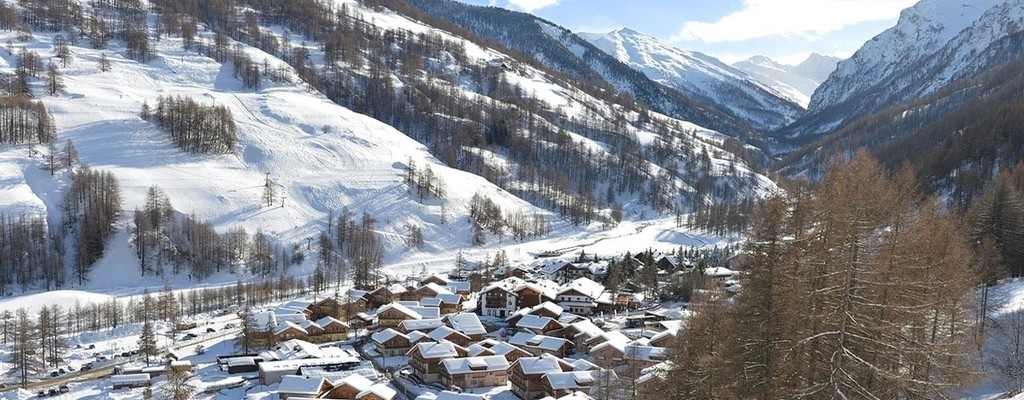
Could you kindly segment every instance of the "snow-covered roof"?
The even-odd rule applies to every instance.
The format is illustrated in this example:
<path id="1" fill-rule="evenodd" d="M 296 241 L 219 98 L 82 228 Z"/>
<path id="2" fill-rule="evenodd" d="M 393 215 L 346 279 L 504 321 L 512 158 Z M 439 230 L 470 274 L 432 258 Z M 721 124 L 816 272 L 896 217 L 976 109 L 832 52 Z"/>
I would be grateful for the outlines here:
<path id="1" fill-rule="evenodd" d="M 418 312 L 413 310 L 400 302 L 394 302 L 381 306 L 377 311 L 378 316 L 386 311 L 391 310 L 392 309 L 410 317 L 410 319 L 421 319 L 424 317 Z"/>
<path id="2" fill-rule="evenodd" d="M 558 260 L 542 266 L 539 270 L 541 273 L 549 276 L 554 274 L 566 267 L 572 264 L 566 261 Z"/>
<path id="3" fill-rule="evenodd" d="M 126 384 L 142 382 L 149 382 L 151 378 L 149 374 L 142 373 L 138 374 L 128 374 L 114 375 L 110 377 L 112 384 Z"/>
<path id="4" fill-rule="evenodd" d="M 680 308 L 658 308 L 654 309 L 648 310 L 644 313 L 654 316 L 671 320 L 680 320 L 687 315 L 687 311 L 683 310 Z"/>
<path id="5" fill-rule="evenodd" d="M 450 391 L 442 391 L 438 393 L 427 392 L 415 398 L 415 400 L 487 400 L 486 396 L 482 394 L 464 393 L 458 393 Z"/>
<path id="6" fill-rule="evenodd" d="M 450 294 L 437 294 L 436 298 L 440 299 L 443 304 L 460 304 L 463 300 L 462 294 L 452 293 Z"/>
<path id="7" fill-rule="evenodd" d="M 719 278 L 725 278 L 735 276 L 736 272 L 730 269 L 723 267 L 714 267 L 705 269 L 704 274 L 708 276 Z"/>
<path id="8" fill-rule="evenodd" d="M 356 289 L 350 289 L 348 293 L 350 298 L 354 300 L 366 297 L 369 293 L 368 291 Z"/>
<path id="9" fill-rule="evenodd" d="M 420 280 L 420 283 L 429 279 L 434 279 L 438 280 L 442 282 L 448 283 L 452 281 L 448 276 L 438 273 L 434 273 Z"/>
<path id="10" fill-rule="evenodd" d="M 256 365 L 255 357 L 231 357 L 226 360 L 226 365 L 229 367 L 251 365 Z"/>
<path id="11" fill-rule="evenodd" d="M 413 311 L 417 313 L 423 319 L 440 318 L 441 315 L 439 307 L 413 306 L 408 307 L 408 309 Z"/>
<path id="12" fill-rule="evenodd" d="M 481 372 L 486 371 L 490 372 L 497 371 L 504 371 L 508 369 L 510 365 L 508 361 L 502 356 L 494 355 L 489 356 L 467 357 L 462 358 L 448 359 L 442 361 L 442 366 L 451 374 L 464 374 L 474 372 Z"/>
<path id="13" fill-rule="evenodd" d="M 541 400 L 594 400 L 594 398 L 583 392 L 578 391 L 574 391 L 564 396 L 556 398 L 550 396 L 542 398 Z"/>
<path id="14" fill-rule="evenodd" d="M 593 386 L 596 381 L 593 371 L 571 371 L 567 372 L 554 372 L 543 375 L 543 378 L 553 390 L 569 390 L 584 389 Z"/>
<path id="15" fill-rule="evenodd" d="M 410 343 L 414 343 L 418 342 L 422 339 L 427 338 L 429 338 L 427 334 L 427 333 L 420 331 L 410 331 L 407 335 L 410 341 Z"/>
<path id="16" fill-rule="evenodd" d="M 403 285 L 398 283 L 394 283 L 387 287 L 388 292 L 389 292 L 394 295 L 395 294 L 402 294 L 407 292 L 407 288 Z"/>
<path id="17" fill-rule="evenodd" d="M 422 330 L 432 330 L 444 325 L 442 318 L 432 318 L 430 319 L 406 320 L 401 322 L 399 327 L 408 332 Z"/>
<path id="18" fill-rule="evenodd" d="M 334 387 L 347 386 L 354 388 L 356 392 L 361 392 L 367 390 L 372 386 L 373 386 L 373 382 L 367 378 L 361 375 L 357 374 L 353 374 L 348 376 L 337 382 L 334 382 Z"/>
<path id="19" fill-rule="evenodd" d="M 450 314 L 445 317 L 445 321 L 454 329 L 459 331 L 467 335 L 473 335 L 486 334 L 487 331 L 476 314 L 472 313 L 460 313 L 456 314 Z"/>
<path id="20" fill-rule="evenodd" d="M 469 292 L 471 289 L 471 282 L 467 281 L 449 281 L 445 286 L 445 288 L 452 292 L 456 293 L 463 292 Z"/>
<path id="21" fill-rule="evenodd" d="M 171 368 L 182 368 L 186 367 L 191 368 L 193 363 L 189 360 L 173 360 L 169 363 Z"/>
<path id="22" fill-rule="evenodd" d="M 442 300 L 440 298 L 434 297 L 427 297 L 429 298 L 424 298 L 420 299 L 420 304 L 423 306 L 434 307 L 438 307 L 442 304 Z"/>
<path id="23" fill-rule="evenodd" d="M 260 355 L 264 360 L 288 360 L 345 357 L 349 355 L 342 349 L 334 346 L 322 347 L 306 341 L 296 339 L 292 339 L 278 344 L 277 348 L 273 350 L 261 352 Z"/>
<path id="24" fill-rule="evenodd" d="M 385 400 L 389 400 L 393 398 L 397 395 L 397 391 L 388 386 L 384 384 L 379 383 L 371 386 L 367 389 L 361 392 L 356 395 L 356 399 L 361 399 L 365 397 L 370 394 L 373 394 L 380 398 Z"/>
<path id="25" fill-rule="evenodd" d="M 423 289 L 427 289 L 439 295 L 444 294 L 455 294 L 451 291 L 445 287 L 432 282 L 429 282 L 416 289 L 418 290 Z"/>
<path id="26" fill-rule="evenodd" d="M 662 347 L 644 346 L 645 345 L 629 344 L 623 350 L 625 359 L 646 361 L 663 360 L 666 358 L 667 353 L 667 349 Z"/>
<path id="27" fill-rule="evenodd" d="M 278 324 L 275 313 L 272 311 L 264 311 L 260 312 L 252 313 L 252 320 L 253 324 L 257 329 L 262 330 L 269 326 L 276 327 Z"/>
<path id="28" fill-rule="evenodd" d="M 583 270 L 593 275 L 603 275 L 607 274 L 608 268 L 606 262 L 589 262 L 591 263 L 579 264 L 574 264 L 573 267 L 575 269 Z"/>
<path id="29" fill-rule="evenodd" d="M 409 338 L 400 332 L 390 328 L 375 333 L 371 335 L 371 340 L 376 343 L 382 344 L 396 337 L 402 337 Z"/>
<path id="30" fill-rule="evenodd" d="M 330 316 L 326 316 L 314 322 L 321 327 L 326 327 L 332 324 L 340 324 L 343 326 L 348 327 L 348 324 L 336 318 Z"/>
<path id="31" fill-rule="evenodd" d="M 305 334 L 308 333 L 306 329 L 294 322 L 290 321 L 282 321 L 275 327 L 274 332 L 275 335 L 280 334 L 284 332 L 289 329 L 294 329 L 299 331 Z"/>
<path id="32" fill-rule="evenodd" d="M 518 333 L 508 340 L 509 343 L 516 346 L 525 347 L 531 347 L 549 351 L 554 351 L 561 350 L 568 340 L 544 335 L 537 335 L 525 332 Z"/>
<path id="33" fill-rule="evenodd" d="M 597 327 L 590 319 L 584 319 L 573 323 L 570 325 L 573 327 L 588 339 L 602 335 L 604 332 L 601 328 Z"/>
<path id="34" fill-rule="evenodd" d="M 650 338 L 649 342 L 655 342 L 671 337 L 675 338 L 678 334 L 678 329 L 670 329 L 663 331 L 656 334 Z"/>
<path id="35" fill-rule="evenodd" d="M 316 323 L 312 321 L 306 320 L 304 320 L 300 322 L 299 321 L 298 325 L 308 332 L 312 330 L 323 330 L 323 327 Z"/>
<path id="36" fill-rule="evenodd" d="M 524 280 L 516 277 L 509 277 L 492 283 L 480 290 L 482 292 L 486 292 L 496 288 L 500 288 L 510 292 L 514 291 L 517 287 L 526 283 Z"/>
<path id="37" fill-rule="evenodd" d="M 572 366 L 574 371 L 582 371 L 595 370 L 602 369 L 597 365 L 584 359 L 577 359 L 570 362 Z"/>
<path id="38" fill-rule="evenodd" d="M 603 285 L 585 277 L 581 277 L 567 284 L 557 292 L 557 295 L 561 295 L 572 290 L 574 290 L 592 299 L 598 299 L 605 290 Z"/>
<path id="39" fill-rule="evenodd" d="M 528 314 L 521 317 L 514 327 L 536 330 L 538 331 L 543 329 L 552 323 L 557 323 L 555 320 L 549 317 L 544 317 Z"/>
<path id="40" fill-rule="evenodd" d="M 440 326 L 431 331 L 428 335 L 432 340 L 439 341 L 444 340 L 448 338 L 452 335 L 457 335 L 462 337 L 468 340 L 468 336 L 458 331 L 446 326 Z"/>
<path id="41" fill-rule="evenodd" d="M 283 377 L 278 389 L 278 393 L 291 393 L 303 395 L 312 395 L 314 396 L 320 394 L 320 390 L 326 381 L 321 378 L 312 378 L 294 375 L 287 375 Z"/>
<path id="42" fill-rule="evenodd" d="M 446 341 L 434 343 L 419 343 L 410 350 L 410 352 L 414 352 L 418 351 L 424 359 L 446 358 L 459 357 L 459 346 L 453 343 Z"/>
<path id="43" fill-rule="evenodd" d="M 571 365 L 558 357 L 550 354 L 543 354 L 537 357 L 521 357 L 514 362 L 522 372 L 527 375 L 532 375 L 545 374 L 555 372 L 560 372 L 572 369 Z"/>

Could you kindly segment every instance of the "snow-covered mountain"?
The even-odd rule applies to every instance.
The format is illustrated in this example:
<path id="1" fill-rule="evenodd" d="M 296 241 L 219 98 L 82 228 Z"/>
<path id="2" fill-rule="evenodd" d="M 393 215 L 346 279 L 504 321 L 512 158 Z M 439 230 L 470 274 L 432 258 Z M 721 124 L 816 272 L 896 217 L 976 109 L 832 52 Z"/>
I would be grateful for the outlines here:
<path id="1" fill-rule="evenodd" d="M 811 96 L 820 85 L 836 68 L 839 58 L 814 53 L 802 62 L 796 65 L 787 65 L 779 63 L 765 56 L 755 56 L 732 64 L 732 66 L 744 72 L 754 79 L 767 86 L 772 88 L 790 100 L 806 108 L 809 104 Z"/>
<path id="2" fill-rule="evenodd" d="M 1024 26 L 1024 0 L 980 0 L 968 2 L 948 0 L 923 0 L 902 12 L 897 24 L 869 41 L 850 58 L 839 63 L 837 68 L 812 96 L 807 115 L 782 132 L 788 136 L 815 135 L 835 130 L 854 118 L 933 93 L 957 79 L 968 78 L 1024 53 L 1024 49 L 1018 36 Z"/>
<path id="3" fill-rule="evenodd" d="M 662 42 L 655 38 L 628 28 L 605 33 L 578 33 L 578 35 L 624 63 L 642 72 L 652 79 L 678 89 L 706 103 L 723 108 L 745 120 L 750 121 L 763 129 L 775 129 L 792 121 L 802 111 L 795 103 L 769 86 L 760 83 L 744 72 L 726 64 L 711 56 L 699 52 L 683 50 Z"/>

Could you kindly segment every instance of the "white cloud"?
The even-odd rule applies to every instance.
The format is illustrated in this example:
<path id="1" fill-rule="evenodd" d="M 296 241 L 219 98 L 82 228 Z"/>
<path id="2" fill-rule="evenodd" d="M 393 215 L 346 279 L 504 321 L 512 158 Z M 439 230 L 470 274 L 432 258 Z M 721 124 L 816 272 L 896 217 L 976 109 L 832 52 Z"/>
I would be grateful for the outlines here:
<path id="1" fill-rule="evenodd" d="M 889 20 L 898 17 L 900 11 L 914 4 L 917 0 L 743 0 L 740 9 L 725 16 L 715 22 L 689 21 L 684 23 L 680 31 L 670 39 L 674 42 L 691 41 L 701 41 L 707 43 L 737 42 L 758 38 L 780 35 L 785 36 L 799 36 L 809 41 L 813 41 L 827 34 L 858 23 Z"/>
<path id="2" fill-rule="evenodd" d="M 509 4 L 524 11 L 524 12 L 531 13 L 536 10 L 556 5 L 561 1 L 559 0 L 508 0 Z"/>

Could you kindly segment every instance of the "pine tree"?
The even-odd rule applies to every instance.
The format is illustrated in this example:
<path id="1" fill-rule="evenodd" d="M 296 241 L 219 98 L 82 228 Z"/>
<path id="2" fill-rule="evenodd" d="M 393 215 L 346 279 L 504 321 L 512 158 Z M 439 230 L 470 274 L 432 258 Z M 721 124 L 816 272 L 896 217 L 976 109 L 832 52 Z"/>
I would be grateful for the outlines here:
<path id="1" fill-rule="evenodd" d="M 263 188 L 263 192 L 261 200 L 263 204 L 268 207 L 273 206 L 274 201 L 276 196 L 276 190 L 272 181 L 269 173 L 267 172 L 265 182 Z"/>
<path id="2" fill-rule="evenodd" d="M 105 52 L 102 52 L 98 60 L 98 67 L 101 72 L 106 72 L 110 71 L 112 67 L 109 58 Z"/>
<path id="3" fill-rule="evenodd" d="M 159 356 L 160 351 L 157 345 L 156 335 L 150 321 L 146 320 L 143 324 L 141 333 L 137 342 L 138 348 L 145 356 L 146 364 L 149 365 L 151 356 L 155 357 Z"/>
<path id="4" fill-rule="evenodd" d="M 64 90 L 65 86 L 62 75 L 55 64 L 51 62 L 48 64 L 47 71 L 47 77 L 45 86 L 47 94 L 52 96 L 56 96 Z"/>
<path id="5" fill-rule="evenodd" d="M 38 338 L 36 335 L 35 325 L 24 308 L 16 310 L 16 317 L 10 360 L 12 365 L 12 369 L 19 378 L 22 386 L 26 387 L 29 376 L 39 373 L 42 369 L 42 363 L 39 359 L 41 352 L 39 351 Z"/>
<path id="6" fill-rule="evenodd" d="M 173 369 L 167 373 L 167 383 L 164 389 L 165 393 L 165 398 L 171 400 L 191 400 L 196 390 L 189 381 L 193 374 L 187 370 Z"/>

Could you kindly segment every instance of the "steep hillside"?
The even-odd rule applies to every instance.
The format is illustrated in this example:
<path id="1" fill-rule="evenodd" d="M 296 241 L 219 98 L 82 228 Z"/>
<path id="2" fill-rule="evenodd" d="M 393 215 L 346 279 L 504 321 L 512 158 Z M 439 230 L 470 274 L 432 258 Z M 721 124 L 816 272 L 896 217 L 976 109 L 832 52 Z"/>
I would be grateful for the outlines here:
<path id="1" fill-rule="evenodd" d="M 985 0 L 967 3 L 933 0 L 924 0 L 902 13 L 897 25 L 870 40 L 848 60 L 844 60 L 815 93 L 811 100 L 808 114 L 779 133 L 788 137 L 809 137 L 836 130 L 855 118 L 876 112 L 933 93 L 958 79 L 970 78 L 994 66 L 1024 54 L 1024 47 L 1009 38 L 1024 26 L 1024 3 L 1019 0 Z"/>
<path id="2" fill-rule="evenodd" d="M 126 0 L 121 2 L 0 3 L 0 28 L 11 49 L 0 56 L 0 71 L 13 100 L 20 93 L 39 97 L 52 119 L 57 139 L 21 139 L 0 146 L 4 223 L 32 228 L 13 217 L 41 215 L 58 237 L 38 239 L 69 252 L 48 259 L 62 262 L 19 283 L 29 288 L 37 279 L 62 287 L 61 268 L 72 268 L 86 281 L 95 259 L 99 269 L 141 259 L 142 275 L 160 273 L 162 266 L 147 265 L 150 256 L 174 273 L 186 274 L 188 264 L 210 261 L 197 280 L 213 274 L 230 280 L 233 273 L 272 274 L 298 263 L 301 272 L 346 266 L 335 254 L 357 265 L 448 257 L 463 246 L 495 246 L 504 239 L 523 240 L 596 229 L 627 219 L 644 219 L 737 203 L 773 189 L 773 183 L 747 164 L 757 151 L 725 135 L 654 112 L 625 98 L 519 61 L 468 33 L 429 19 L 404 3 L 377 4 L 249 1 L 236 3 Z M 112 238 L 94 244 L 85 263 L 77 255 L 85 239 L 75 235 L 77 215 L 63 214 L 78 178 L 91 170 L 109 172 L 121 193 L 110 198 L 124 211 L 114 221 Z M 253 235 L 250 248 L 228 250 L 239 228 Z M 23 260 L 0 257 L 0 272 L 18 271 Z M 210 148 L 209 131 L 231 131 L 226 142 Z M 67 169 L 62 160 L 62 147 L 78 149 Z M 87 34 L 67 41 L 65 27 L 76 27 Z M 353 249 L 357 238 L 370 248 L 365 256 Z M 169 115 L 172 100 L 191 108 Z M 200 114 L 218 116 L 219 121 L 190 120 Z M 197 235 L 213 236 L 207 249 Z M 168 134 L 185 128 L 185 139 Z"/>
<path id="3" fill-rule="evenodd" d="M 756 56 L 734 63 L 733 67 L 737 68 L 762 84 L 770 87 L 791 101 L 800 105 L 805 108 L 809 105 L 810 99 L 814 92 L 821 84 L 835 69 L 837 64 L 841 59 L 812 53 L 806 60 L 796 65 L 784 65 L 763 56 Z"/>
<path id="4" fill-rule="evenodd" d="M 658 82 L 678 89 L 694 98 L 739 117 L 755 126 L 770 130 L 778 128 L 793 121 L 802 109 L 769 87 L 759 83 L 743 72 L 705 54 L 683 50 L 661 42 L 655 38 L 624 27 L 624 29 L 606 33 L 580 33 L 579 35 L 602 50 Z"/>

